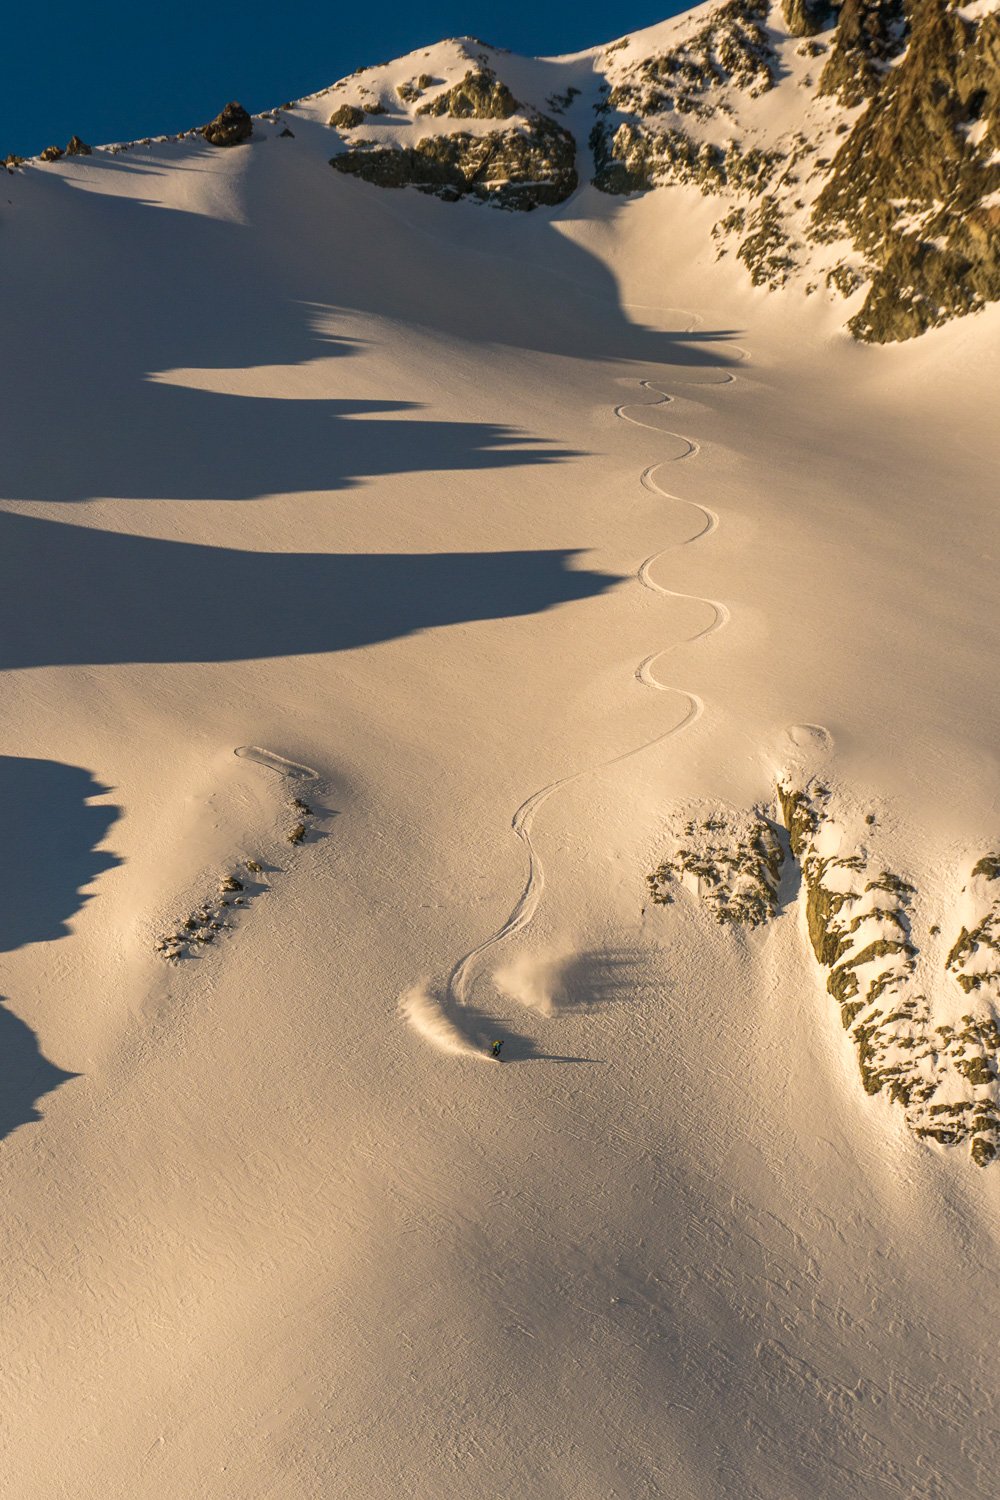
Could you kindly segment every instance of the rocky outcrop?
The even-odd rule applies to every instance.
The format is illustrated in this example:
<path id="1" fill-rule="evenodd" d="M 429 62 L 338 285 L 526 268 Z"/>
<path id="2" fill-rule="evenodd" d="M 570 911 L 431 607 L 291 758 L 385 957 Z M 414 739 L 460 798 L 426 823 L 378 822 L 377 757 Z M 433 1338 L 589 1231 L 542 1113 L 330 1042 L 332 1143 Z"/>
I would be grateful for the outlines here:
<path id="1" fill-rule="evenodd" d="M 872 49 L 868 77 L 876 80 L 876 95 L 846 138 L 815 208 L 814 222 L 819 238 L 849 236 L 868 259 L 873 276 L 867 300 L 849 325 L 856 336 L 876 343 L 904 339 L 1000 298 L 1000 12 L 971 22 L 941 0 L 913 0 L 906 54 L 891 70 L 879 73 L 879 46 Z"/>
<path id="2" fill-rule="evenodd" d="M 67 145 L 65 154 L 68 156 L 90 156 L 92 153 L 92 148 L 77 135 L 73 135 Z"/>
<path id="3" fill-rule="evenodd" d="M 520 106 L 506 85 L 489 69 L 481 67 L 467 72 L 461 81 L 419 107 L 415 113 L 423 116 L 486 119 L 509 119 L 519 112 Z"/>
<path id="4" fill-rule="evenodd" d="M 660 183 L 671 181 L 697 185 L 704 194 L 730 189 L 736 192 L 755 193 L 764 191 L 781 159 L 780 153 L 751 148 L 744 153 L 737 142 L 730 140 L 724 148 L 711 142 L 699 142 L 677 126 L 651 126 L 644 123 L 623 122 L 612 135 L 601 121 L 591 132 L 590 144 L 594 155 L 594 184 L 603 192 L 624 195 L 646 191 Z"/>
<path id="5" fill-rule="evenodd" d="M 944 958 L 940 925 L 926 926 L 924 903 L 915 885 L 873 859 L 868 841 L 877 837 L 878 816 L 851 807 L 842 794 L 815 780 L 797 785 L 785 779 L 777 787 L 778 808 L 789 838 L 784 849 L 769 807 L 742 811 L 717 804 L 680 814 L 666 856 L 646 879 L 651 902 L 666 908 L 688 893 L 704 906 L 718 924 L 733 929 L 756 929 L 778 916 L 780 883 L 789 859 L 800 867 L 807 937 L 856 1054 L 862 1085 L 870 1095 L 882 1095 L 902 1108 L 908 1126 L 918 1138 L 944 1145 L 966 1145 L 974 1162 L 984 1166 L 1000 1157 L 1000 854 L 979 859 L 961 892 L 962 928 Z"/>
<path id="6" fill-rule="evenodd" d="M 231 101 L 213 121 L 203 127 L 202 134 L 205 140 L 214 146 L 223 147 L 232 147 L 248 141 L 252 135 L 253 125 L 251 116 L 237 101 Z"/>
<path id="7" fill-rule="evenodd" d="M 997 1079 L 1000 1039 L 995 1010 L 1000 997 L 1000 861 L 993 856 L 977 863 L 965 892 L 971 915 L 945 960 L 945 970 L 976 1003 L 968 1002 L 958 1022 L 941 1018 L 955 1010 L 951 999 L 940 993 L 941 978 L 919 966 L 920 949 L 914 935 L 915 886 L 887 870 L 873 873 L 867 849 L 835 816 L 829 788 L 814 785 L 801 790 L 785 782 L 777 791 L 793 854 L 801 861 L 809 939 L 819 964 L 828 971 L 827 990 L 838 1003 L 843 1023 L 855 1046 L 864 1089 L 871 1094 L 883 1093 L 903 1107 L 908 1126 L 920 1137 L 948 1145 L 967 1143 L 973 1160 L 983 1166 L 1000 1156 L 1000 1090 Z"/>
<path id="8" fill-rule="evenodd" d="M 581 90 L 575 86 L 570 85 L 564 92 L 551 95 L 546 99 L 546 106 L 553 114 L 562 114 L 572 106 L 573 102 L 580 94 Z"/>
<path id="9" fill-rule="evenodd" d="M 40 154 L 40 159 L 44 162 L 53 162 L 62 158 L 65 154 L 64 149 L 56 145 L 50 145 L 42 150 Z"/>
<path id="10" fill-rule="evenodd" d="M 962 893 L 968 909 L 967 924 L 963 926 L 947 957 L 946 966 L 966 994 L 982 990 L 996 1001 L 1000 1001 L 1000 856 L 994 854 L 979 860 L 972 870 L 970 880 Z"/>
<path id="11" fill-rule="evenodd" d="M 574 138 L 552 121 L 542 116 L 524 125 L 478 135 L 465 132 L 427 137 L 410 147 L 380 146 L 370 142 L 357 142 L 350 151 L 331 158 L 330 165 L 338 171 L 384 187 L 413 187 L 451 201 L 467 196 L 508 209 L 523 210 L 563 202 L 577 186 Z"/>

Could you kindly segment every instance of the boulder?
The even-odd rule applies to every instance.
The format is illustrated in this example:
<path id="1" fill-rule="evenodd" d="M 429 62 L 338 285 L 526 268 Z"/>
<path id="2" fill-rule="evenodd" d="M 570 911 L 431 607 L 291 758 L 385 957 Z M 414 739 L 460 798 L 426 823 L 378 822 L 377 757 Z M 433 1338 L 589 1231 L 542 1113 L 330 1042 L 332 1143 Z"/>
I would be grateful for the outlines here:
<path id="1" fill-rule="evenodd" d="M 231 101 L 213 121 L 203 127 L 202 136 L 213 146 L 228 147 L 246 142 L 252 135 L 252 119 L 248 112 L 236 101 Z"/>
<path id="2" fill-rule="evenodd" d="M 327 123 L 330 127 L 338 129 L 353 129 L 364 122 L 365 114 L 363 110 L 352 104 L 345 103 L 332 113 Z"/>

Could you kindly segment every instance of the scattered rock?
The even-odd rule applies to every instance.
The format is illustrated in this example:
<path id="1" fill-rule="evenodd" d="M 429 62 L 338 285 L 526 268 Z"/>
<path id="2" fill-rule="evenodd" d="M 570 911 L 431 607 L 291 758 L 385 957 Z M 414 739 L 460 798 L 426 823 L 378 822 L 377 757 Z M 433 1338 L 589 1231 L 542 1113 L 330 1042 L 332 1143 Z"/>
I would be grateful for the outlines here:
<path id="1" fill-rule="evenodd" d="M 709 907 L 718 923 L 752 928 L 763 924 L 775 915 L 783 852 L 772 827 L 760 811 L 748 816 L 729 808 L 713 810 L 707 817 L 687 820 L 675 838 L 677 848 L 646 878 L 653 903 L 668 904 L 673 900 L 672 890 L 679 884 L 691 890 Z"/>
<path id="2" fill-rule="evenodd" d="M 778 72 L 777 56 L 766 24 L 769 10 L 768 0 L 729 0 L 709 13 L 704 27 L 665 53 L 639 60 L 617 81 L 601 108 L 602 114 L 620 110 L 639 120 L 665 113 L 681 114 L 692 113 L 707 120 L 716 110 L 716 101 L 709 96 L 726 85 L 736 84 L 754 98 L 774 87 Z"/>
<path id="3" fill-rule="evenodd" d="M 306 826 L 301 822 L 297 822 L 288 833 L 288 841 L 293 844 L 299 844 L 305 839 L 306 833 Z"/>
<path id="4" fill-rule="evenodd" d="M 777 200 L 773 195 L 764 194 L 747 220 L 746 227 L 749 232 L 736 253 L 748 268 L 753 286 L 766 285 L 773 289 L 781 287 L 796 264 L 788 249 L 788 242 Z"/>
<path id="5" fill-rule="evenodd" d="M 572 105 L 575 98 L 579 96 L 581 90 L 574 86 L 569 86 L 564 93 L 550 95 L 546 101 L 547 106 L 553 113 L 561 114 Z"/>
<path id="6" fill-rule="evenodd" d="M 399 84 L 396 91 L 400 99 L 405 103 L 412 103 L 422 96 L 423 91 L 414 80 L 408 80 Z"/>

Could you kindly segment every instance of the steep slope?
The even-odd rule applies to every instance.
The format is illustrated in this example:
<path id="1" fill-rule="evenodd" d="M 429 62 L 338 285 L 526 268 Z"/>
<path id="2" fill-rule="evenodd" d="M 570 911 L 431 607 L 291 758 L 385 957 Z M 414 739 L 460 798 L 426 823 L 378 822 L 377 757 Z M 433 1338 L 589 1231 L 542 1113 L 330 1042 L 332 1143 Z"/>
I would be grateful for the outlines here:
<path id="1" fill-rule="evenodd" d="M 844 299 L 818 277 L 849 245 L 805 247 L 781 294 L 753 282 L 728 215 L 795 191 L 778 162 L 765 189 L 752 165 L 793 137 L 849 139 L 853 119 L 784 21 L 707 9 L 578 57 L 524 60 L 464 38 L 421 51 L 246 123 L 236 109 L 206 135 L 78 153 L 11 172 L 2 219 L 8 356 L 0 365 L 0 660 L 4 689 L 3 1113 L 4 1492 L 50 1500 L 298 1495 L 848 1500 L 884 1493 L 980 1500 L 995 1484 L 997 1356 L 990 1315 L 996 1260 L 996 717 L 994 707 L 998 308 L 874 349 L 843 336 Z M 611 148 L 679 131 L 721 149 L 725 178 L 643 145 L 650 190 L 609 193 L 588 141 L 597 123 L 611 176 L 640 162 Z"/>

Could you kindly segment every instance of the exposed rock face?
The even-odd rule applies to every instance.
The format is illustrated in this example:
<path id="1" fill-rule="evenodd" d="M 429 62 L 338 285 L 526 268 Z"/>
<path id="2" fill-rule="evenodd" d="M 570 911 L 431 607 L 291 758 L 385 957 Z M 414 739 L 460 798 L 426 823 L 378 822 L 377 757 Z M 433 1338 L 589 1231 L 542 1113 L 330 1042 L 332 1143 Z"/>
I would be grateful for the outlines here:
<path id="1" fill-rule="evenodd" d="M 61 159 L 65 153 L 61 147 L 55 145 L 51 145 L 43 149 L 40 155 L 40 159 L 45 162 L 52 162 Z"/>
<path id="2" fill-rule="evenodd" d="M 328 121 L 330 127 L 342 130 L 355 128 L 363 123 L 365 118 L 365 111 L 352 104 L 345 103 L 331 114 Z"/>
<path id="3" fill-rule="evenodd" d="M 888 63 L 902 51 L 905 44 L 906 24 L 903 0 L 843 0 L 838 19 L 835 45 L 821 79 L 820 92 L 837 94 L 845 105 L 853 107 L 876 94 Z"/>
<path id="4" fill-rule="evenodd" d="M 336 170 L 385 187 L 411 186 L 451 201 L 467 195 L 509 209 L 524 210 L 562 202 L 577 187 L 574 138 L 552 121 L 540 117 L 526 125 L 476 136 L 466 132 L 423 138 L 412 147 L 378 146 L 370 142 L 358 142 L 351 151 L 331 158 L 330 165 Z"/>
<path id="5" fill-rule="evenodd" d="M 88 156 L 92 154 L 92 150 L 90 146 L 81 139 L 78 135 L 74 135 L 70 140 L 66 148 L 66 155 L 71 156 Z"/>
<path id="6" fill-rule="evenodd" d="M 830 19 L 831 7 L 827 0 L 782 0 L 782 11 L 790 34 L 803 37 L 812 36 L 821 31 Z"/>
<path id="7" fill-rule="evenodd" d="M 506 85 L 486 67 L 468 71 L 460 82 L 418 108 L 417 114 L 435 117 L 490 119 L 508 119 L 518 113 L 520 107 Z"/>
<path id="8" fill-rule="evenodd" d="M 210 144 L 221 147 L 231 147 L 245 142 L 251 138 L 253 126 L 251 116 L 237 101 L 231 101 L 213 121 L 203 127 L 202 134 Z"/>
<path id="9" fill-rule="evenodd" d="M 873 266 L 873 281 L 866 302 L 849 326 L 858 338 L 881 342 L 909 338 L 955 315 L 973 311 L 1000 297 L 1000 14 L 995 12 L 973 23 L 941 0 L 913 0 L 908 50 L 898 65 L 878 77 L 876 95 L 845 140 L 816 206 L 815 223 L 820 238 L 848 234 Z"/>

